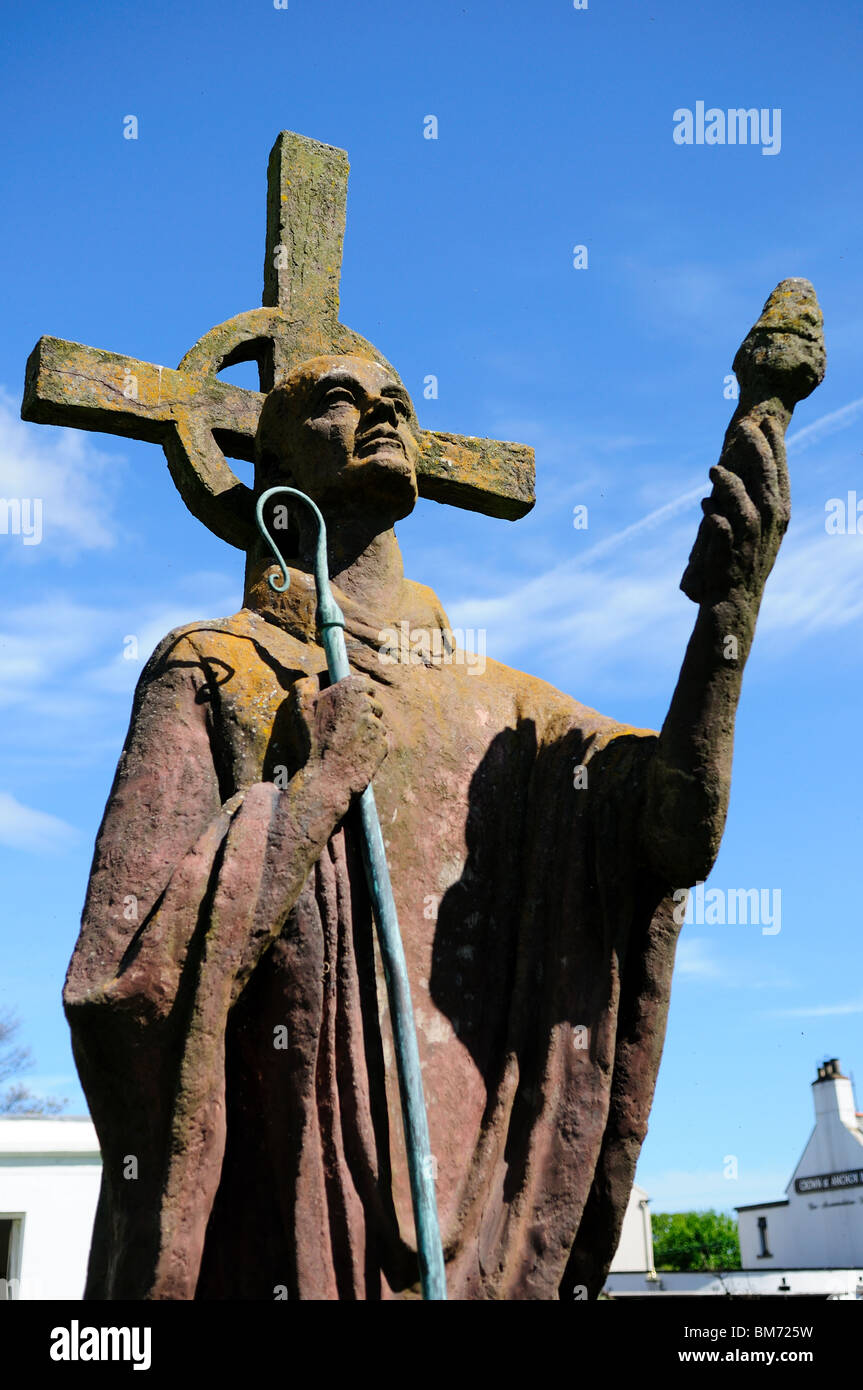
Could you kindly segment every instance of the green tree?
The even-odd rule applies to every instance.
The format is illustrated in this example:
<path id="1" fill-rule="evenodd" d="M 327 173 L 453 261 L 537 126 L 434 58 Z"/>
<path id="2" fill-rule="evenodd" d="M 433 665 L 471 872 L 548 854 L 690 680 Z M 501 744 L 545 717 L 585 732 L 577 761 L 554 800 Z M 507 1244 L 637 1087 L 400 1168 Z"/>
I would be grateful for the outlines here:
<path id="1" fill-rule="evenodd" d="M 38 1096 L 22 1083 L 13 1079 L 33 1066 L 31 1049 L 16 1045 L 15 1038 L 21 1022 L 8 1011 L 0 1014 L 0 1115 L 49 1115 L 61 1113 L 68 1102 L 64 1099 Z"/>
<path id="2" fill-rule="evenodd" d="M 710 1210 L 701 1212 L 693 1211 L 673 1214 L 651 1213 L 654 1248 L 654 1260 L 657 1271 L 706 1271 L 740 1269 L 740 1251 L 736 1220 L 725 1213 Z"/>

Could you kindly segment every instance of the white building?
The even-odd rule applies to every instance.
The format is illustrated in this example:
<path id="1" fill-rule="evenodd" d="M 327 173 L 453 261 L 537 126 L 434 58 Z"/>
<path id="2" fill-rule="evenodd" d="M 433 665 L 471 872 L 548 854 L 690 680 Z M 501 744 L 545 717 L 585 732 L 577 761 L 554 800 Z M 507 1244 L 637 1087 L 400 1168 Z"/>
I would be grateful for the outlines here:
<path id="1" fill-rule="evenodd" d="M 616 1253 L 610 1267 L 610 1274 L 627 1273 L 639 1273 L 646 1277 L 653 1274 L 653 1245 L 648 1193 L 634 1183 L 630 1196 Z"/>
<path id="2" fill-rule="evenodd" d="M 737 1208 L 742 1263 L 743 1269 L 863 1269 L 863 1115 L 856 1110 L 852 1081 L 841 1073 L 838 1058 L 821 1065 L 812 1086 L 816 1124 L 781 1200 Z"/>
<path id="3" fill-rule="evenodd" d="M 837 1058 L 820 1066 L 813 1087 L 815 1126 L 782 1200 L 737 1208 L 742 1270 L 725 1272 L 656 1272 L 635 1264 L 635 1253 L 623 1254 L 626 1228 L 604 1289 L 613 1298 L 640 1298 L 666 1295 L 753 1298 L 819 1298 L 835 1300 L 863 1300 L 863 1115 L 856 1111 L 851 1080 L 842 1074 Z M 628 1219 L 638 1198 L 633 1194 Z"/>
<path id="4" fill-rule="evenodd" d="M 78 1300 L 82 1297 L 101 1174 L 101 1162 L 96 1133 L 88 1117 L 0 1117 L 0 1299 Z"/>

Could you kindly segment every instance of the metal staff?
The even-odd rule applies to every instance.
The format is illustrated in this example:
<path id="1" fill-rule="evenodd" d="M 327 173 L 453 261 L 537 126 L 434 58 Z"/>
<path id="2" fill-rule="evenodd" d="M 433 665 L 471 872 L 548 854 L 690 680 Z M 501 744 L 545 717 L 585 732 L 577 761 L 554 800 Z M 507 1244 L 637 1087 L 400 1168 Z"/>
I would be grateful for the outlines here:
<path id="1" fill-rule="evenodd" d="M 406 963 L 373 788 L 369 783 L 359 799 L 364 867 L 380 944 L 391 1013 L 423 1298 L 427 1300 L 446 1300 L 445 1270 L 432 1171 L 430 1144 L 419 1057 Z M 263 521 L 263 505 L 276 494 L 286 494 L 305 504 L 318 523 L 314 561 L 317 601 L 317 620 L 327 661 L 329 679 L 334 683 L 350 675 L 344 635 L 345 619 L 331 592 L 328 571 L 326 528 L 323 516 L 313 500 L 301 491 L 284 485 L 265 490 L 256 504 L 257 526 L 281 567 L 283 583 L 270 574 L 268 582 L 276 593 L 286 592 L 290 582 L 289 569 Z"/>

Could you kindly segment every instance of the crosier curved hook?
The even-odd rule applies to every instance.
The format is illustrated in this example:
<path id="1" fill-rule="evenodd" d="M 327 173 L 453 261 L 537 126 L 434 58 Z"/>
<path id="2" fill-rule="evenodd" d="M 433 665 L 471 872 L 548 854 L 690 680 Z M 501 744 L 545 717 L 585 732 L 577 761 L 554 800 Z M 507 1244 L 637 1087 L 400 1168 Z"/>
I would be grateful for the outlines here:
<path id="1" fill-rule="evenodd" d="M 322 631 L 331 679 L 335 681 L 350 673 L 346 654 L 336 642 L 331 652 L 331 643 L 326 640 L 334 628 L 344 629 L 344 615 L 332 596 L 328 572 L 326 525 L 322 514 L 313 500 L 300 490 L 286 486 L 275 486 L 264 491 L 259 498 L 256 507 L 256 519 L 259 530 L 272 551 L 282 571 L 282 583 L 272 574 L 267 579 L 273 592 L 284 593 L 290 586 L 290 574 L 286 563 L 267 527 L 263 517 L 264 506 L 270 498 L 277 494 L 286 494 L 305 504 L 317 522 L 317 534 L 314 558 L 314 570 L 316 585 L 318 622 Z M 331 657 L 336 659 L 338 674 L 333 671 Z"/>

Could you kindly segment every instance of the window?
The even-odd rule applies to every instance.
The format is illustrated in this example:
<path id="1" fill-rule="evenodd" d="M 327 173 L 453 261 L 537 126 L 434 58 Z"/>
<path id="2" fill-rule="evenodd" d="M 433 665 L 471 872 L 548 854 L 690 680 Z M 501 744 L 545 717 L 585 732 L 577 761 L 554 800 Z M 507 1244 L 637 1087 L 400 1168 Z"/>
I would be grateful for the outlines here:
<path id="1" fill-rule="evenodd" d="M 758 1254 L 758 1258 L 773 1258 L 769 1250 L 767 1244 L 767 1218 L 759 1215 L 757 1223 L 761 1242 L 761 1249 Z"/>
<path id="2" fill-rule="evenodd" d="M 19 1296 L 21 1237 L 23 1221 L 19 1216 L 0 1216 L 0 1301 L 17 1300 Z"/>

